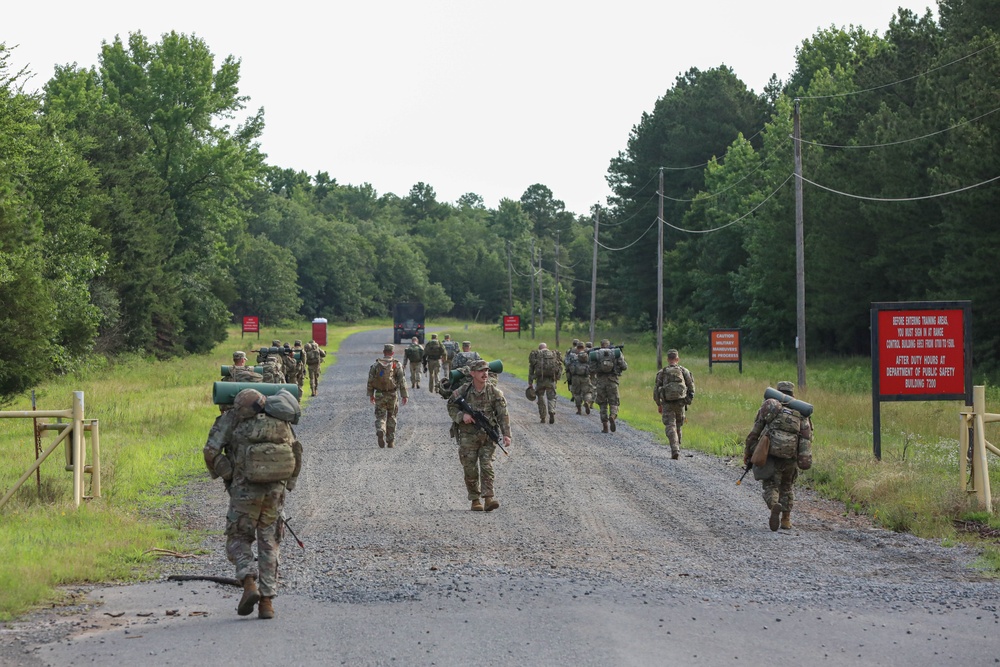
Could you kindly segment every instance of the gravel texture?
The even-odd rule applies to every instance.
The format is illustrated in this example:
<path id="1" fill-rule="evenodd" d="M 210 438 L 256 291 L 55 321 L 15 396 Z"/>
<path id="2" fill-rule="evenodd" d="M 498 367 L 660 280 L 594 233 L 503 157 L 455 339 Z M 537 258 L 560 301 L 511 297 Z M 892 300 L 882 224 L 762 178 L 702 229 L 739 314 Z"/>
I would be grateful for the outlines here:
<path id="1" fill-rule="evenodd" d="M 387 331 L 359 333 L 346 340 L 322 378 L 319 395 L 309 400 L 297 432 L 306 452 L 303 472 L 285 507 L 292 527 L 307 546 L 303 552 L 288 538 L 282 546 L 281 595 L 300 595 L 321 604 L 356 605 L 415 604 L 417 608 L 443 609 L 454 603 L 502 604 L 516 609 L 588 598 L 601 608 L 647 602 L 663 607 L 693 601 L 718 609 L 779 609 L 790 615 L 827 611 L 879 618 L 895 612 L 942 614 L 965 610 L 987 620 L 995 637 L 1000 588 L 973 567 L 977 554 L 965 546 L 950 547 L 873 527 L 866 518 L 845 515 L 842 506 L 798 489 L 792 531 L 770 532 L 758 482 L 735 483 L 742 471 L 740 463 L 683 450 L 679 461 L 654 439 L 620 421 L 616 433 L 602 434 L 598 415 L 577 416 L 571 403 L 560 397 L 555 424 L 539 424 L 536 407 L 524 398 L 525 381 L 501 375 L 511 412 L 513 441 L 509 458 L 501 454 L 496 464 L 499 511 L 470 513 L 454 441 L 449 438 L 446 402 L 423 384 L 400 410 L 395 449 L 379 449 L 375 438 L 372 407 L 365 397 L 366 369 L 380 353 Z M 191 527 L 222 532 L 227 501 L 220 482 L 192 483 L 183 511 Z M 232 576 L 219 533 L 206 540 L 207 556 L 164 563 L 166 573 Z M 21 625 L 0 636 L 8 652 L 53 641 Z M 695 401 L 688 419 L 701 418 Z M 35 617 L 41 634 L 47 619 Z M 61 633 L 79 632 L 63 623 Z M 822 457 L 821 439 L 814 450 Z"/>

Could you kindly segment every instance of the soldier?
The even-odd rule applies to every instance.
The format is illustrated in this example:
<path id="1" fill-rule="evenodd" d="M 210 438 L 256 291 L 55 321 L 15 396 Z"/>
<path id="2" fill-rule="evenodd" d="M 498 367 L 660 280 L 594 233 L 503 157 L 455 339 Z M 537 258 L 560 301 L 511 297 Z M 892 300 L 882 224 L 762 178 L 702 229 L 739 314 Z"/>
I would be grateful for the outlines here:
<path id="1" fill-rule="evenodd" d="M 286 493 L 293 490 L 301 468 L 302 448 L 290 425 L 298 419 L 299 405 L 291 394 L 283 390 L 268 399 L 255 389 L 244 389 L 235 396 L 233 408 L 217 419 L 211 430 L 202 454 L 212 478 L 222 477 L 230 497 L 225 531 L 227 559 L 236 566 L 236 576 L 243 584 L 243 593 L 237 608 L 238 615 L 250 615 L 257 604 L 259 619 L 274 618 L 273 598 L 276 594 L 277 570 L 283 526 L 281 517 Z M 251 546 L 256 539 L 258 556 L 256 563 Z"/>
<path id="2" fill-rule="evenodd" d="M 529 353 L 528 387 L 537 383 L 536 391 L 539 416 L 542 423 L 546 422 L 546 411 L 548 416 L 548 423 L 553 424 L 555 420 L 556 390 L 555 386 L 562 374 L 562 365 L 555 352 L 547 348 L 547 344 L 543 342 L 538 344 L 538 349 Z"/>
<path id="3" fill-rule="evenodd" d="M 371 402 L 375 407 L 375 415 L 377 438 L 379 447 L 394 447 L 395 432 L 397 423 L 396 417 L 398 413 L 397 392 L 405 407 L 408 397 L 404 371 L 398 361 L 394 359 L 394 344 L 384 344 L 383 357 L 374 361 L 369 370 L 367 385 L 367 393 Z"/>
<path id="4" fill-rule="evenodd" d="M 437 391 L 441 381 L 441 362 L 446 353 L 445 348 L 439 340 L 437 334 L 431 334 L 431 340 L 424 346 L 424 354 L 428 375 L 429 390 L 433 392 Z"/>
<path id="5" fill-rule="evenodd" d="M 292 350 L 292 355 L 296 365 L 295 378 L 295 382 L 297 385 L 301 396 L 305 378 L 306 364 L 306 357 L 301 340 L 295 340 Z"/>
<path id="6" fill-rule="evenodd" d="M 442 361 L 443 378 L 449 377 L 452 367 L 453 360 L 458 351 L 458 346 L 456 342 L 451 339 L 450 334 L 445 334 L 444 339 L 442 344 L 445 349 L 445 355 Z"/>
<path id="7" fill-rule="evenodd" d="M 496 446 L 484 431 L 476 427 L 472 416 L 460 410 L 453 402 L 449 400 L 448 411 L 453 423 L 452 435 L 458 439 L 460 461 L 463 467 L 464 477 L 472 511 L 493 511 L 501 505 L 495 496 L 493 461 Z M 464 397 L 472 409 L 482 413 L 502 434 L 504 447 L 509 448 L 511 443 L 510 426 L 506 400 L 501 390 L 494 384 L 487 381 L 489 370 L 487 362 L 481 359 L 473 361 L 469 366 L 472 381 L 461 386 L 456 390 L 456 394 Z"/>
<path id="8" fill-rule="evenodd" d="M 452 361 L 451 366 L 451 370 L 457 370 L 469 365 L 473 361 L 482 359 L 478 353 L 478 352 L 471 351 L 471 341 L 463 341 L 461 352 L 456 353 Z"/>
<path id="9" fill-rule="evenodd" d="M 754 478 L 762 481 L 763 499 L 770 511 L 769 524 L 770 531 L 777 531 L 779 526 L 786 530 L 791 528 L 790 515 L 794 502 L 794 484 L 799 469 L 806 470 L 811 467 L 812 459 L 811 446 L 813 434 L 811 419 L 793 408 L 769 397 L 764 401 L 755 418 L 754 424 L 745 441 L 744 464 L 749 465 L 758 446 L 768 446 L 766 461 L 760 465 L 754 460 Z M 777 382 L 777 390 L 791 397 L 794 391 L 794 383 L 787 381 Z"/>
<path id="10" fill-rule="evenodd" d="M 295 384 L 296 382 L 297 365 L 292 352 L 291 346 L 286 343 L 283 347 L 279 348 L 280 359 L 282 364 L 286 383 Z"/>
<path id="11" fill-rule="evenodd" d="M 589 359 L 585 350 L 585 346 L 582 341 L 578 341 L 574 354 L 567 356 L 567 372 L 570 378 L 572 395 L 576 408 L 576 414 L 581 414 L 584 409 L 588 416 L 591 412 L 593 397 L 589 367 Z"/>
<path id="12" fill-rule="evenodd" d="M 423 362 L 424 354 L 424 348 L 419 343 L 419 337 L 413 337 L 410 344 L 404 352 L 403 370 L 409 365 L 410 373 L 411 388 L 419 388 L 421 379 L 421 366 Z"/>
<path id="13" fill-rule="evenodd" d="M 278 347 L 266 348 L 268 350 L 263 362 L 263 381 L 269 383 L 276 383 L 281 384 L 285 383 L 284 366 Z"/>
<path id="14" fill-rule="evenodd" d="M 679 352 L 675 349 L 669 349 L 667 353 L 668 364 L 657 373 L 652 398 L 657 405 L 671 450 L 672 459 L 679 459 L 679 448 L 682 441 L 682 429 L 685 419 L 685 411 L 692 403 L 695 393 L 693 377 L 689 370 L 679 364 Z"/>
<path id="15" fill-rule="evenodd" d="M 592 352 L 590 362 L 590 370 L 595 377 L 596 389 L 595 402 L 599 404 L 603 433 L 611 432 L 616 431 L 616 421 L 620 404 L 619 389 L 619 377 L 628 367 L 624 357 L 624 353 L 618 348 L 612 348 L 609 340 L 604 338 L 601 342 L 601 348 Z"/>
<path id="16" fill-rule="evenodd" d="M 573 339 L 571 347 L 567 351 L 563 359 L 563 363 L 567 380 L 567 387 L 572 393 L 572 375 L 570 371 L 570 367 L 574 363 L 577 353 L 576 349 L 580 341 L 577 339 Z"/>
<path id="17" fill-rule="evenodd" d="M 316 396 L 318 392 L 318 387 L 319 377 L 321 373 L 321 364 L 326 355 L 325 351 L 321 349 L 315 341 L 311 340 L 306 346 L 306 350 L 305 354 L 310 383 L 311 395 Z"/>
<path id="18" fill-rule="evenodd" d="M 228 376 L 222 378 L 222 381 L 239 382 L 262 382 L 263 376 L 257 373 L 251 368 L 246 366 L 246 353 L 242 351 L 237 351 L 233 353 L 233 364 L 230 368 L 230 372 Z"/>

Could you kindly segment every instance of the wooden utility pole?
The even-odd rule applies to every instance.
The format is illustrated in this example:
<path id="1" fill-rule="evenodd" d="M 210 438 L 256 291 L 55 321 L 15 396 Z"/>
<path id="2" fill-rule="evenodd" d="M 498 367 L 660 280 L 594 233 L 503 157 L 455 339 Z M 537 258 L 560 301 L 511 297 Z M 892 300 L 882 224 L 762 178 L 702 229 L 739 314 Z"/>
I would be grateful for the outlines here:
<path id="1" fill-rule="evenodd" d="M 529 263 L 531 276 L 531 336 L 534 341 L 535 335 L 535 268 L 534 261 L 535 255 L 534 238 L 531 241 L 531 259 Z"/>
<path id="2" fill-rule="evenodd" d="M 664 199 L 663 169 L 662 166 L 659 170 L 659 201 L 657 225 L 658 229 L 657 268 L 657 369 L 662 369 L 663 327 L 663 306 L 664 300 L 663 277 L 663 261 L 664 227 L 663 215 Z"/>
<path id="3" fill-rule="evenodd" d="M 594 227 L 592 269 L 591 301 L 590 306 L 590 326 L 589 330 L 590 340 L 593 341 L 595 337 L 596 305 L 597 256 L 598 246 L 599 218 L 600 205 L 595 205 L 594 209 Z"/>
<path id="4" fill-rule="evenodd" d="M 800 100 L 795 99 L 793 123 L 794 147 L 795 199 L 796 278 L 796 309 L 797 331 L 796 340 L 798 376 L 797 380 L 798 390 L 804 392 L 807 386 L 806 379 L 806 340 L 805 317 L 804 246 L 802 165 L 801 140 Z"/>
<path id="5" fill-rule="evenodd" d="M 555 349 L 559 350 L 560 340 L 559 342 L 560 314 L 559 306 L 560 308 L 559 261 L 559 239 L 560 233 L 557 229 L 556 233 L 554 253 L 555 261 L 555 304 L 554 313 L 555 335 Z"/>
<path id="6" fill-rule="evenodd" d="M 539 326 L 544 326 L 544 320 L 543 278 L 542 267 L 542 258 L 543 252 L 540 247 L 538 250 L 537 270 L 538 280 L 538 307 L 539 311 L 538 318 Z"/>
<path id="7" fill-rule="evenodd" d="M 508 314 L 514 315 L 512 284 L 512 273 L 511 250 L 511 245 L 509 240 L 506 244 L 507 250 L 508 285 L 509 287 L 509 307 Z"/>

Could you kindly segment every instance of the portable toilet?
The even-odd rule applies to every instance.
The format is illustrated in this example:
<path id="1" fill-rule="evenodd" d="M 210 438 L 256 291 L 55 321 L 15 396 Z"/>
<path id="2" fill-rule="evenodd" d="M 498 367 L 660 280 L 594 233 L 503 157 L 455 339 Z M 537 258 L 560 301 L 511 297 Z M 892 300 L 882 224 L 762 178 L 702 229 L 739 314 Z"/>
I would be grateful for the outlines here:
<path id="1" fill-rule="evenodd" d="M 312 322 L 312 339 L 318 344 L 325 347 L 327 344 L 327 319 L 323 318 L 315 318 Z"/>

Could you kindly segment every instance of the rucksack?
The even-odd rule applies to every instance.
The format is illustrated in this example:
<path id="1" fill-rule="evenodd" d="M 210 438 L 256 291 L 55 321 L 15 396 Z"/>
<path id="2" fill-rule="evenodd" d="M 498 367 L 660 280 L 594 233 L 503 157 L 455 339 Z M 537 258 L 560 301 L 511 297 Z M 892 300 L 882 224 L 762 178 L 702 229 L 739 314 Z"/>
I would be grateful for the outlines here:
<path id="1" fill-rule="evenodd" d="M 310 346 L 306 351 L 306 359 L 308 364 L 317 364 L 321 362 L 321 358 L 320 353 L 318 347 Z"/>
<path id="2" fill-rule="evenodd" d="M 687 395 L 687 388 L 681 366 L 669 365 L 660 370 L 661 375 L 660 392 L 661 399 L 665 401 L 672 401 L 684 399 Z"/>
<path id="3" fill-rule="evenodd" d="M 372 365 L 372 384 L 374 388 L 384 393 L 391 393 L 397 390 L 396 377 L 395 377 L 398 366 L 398 362 L 394 359 L 387 365 L 383 364 L 377 361 Z"/>
<path id="4" fill-rule="evenodd" d="M 796 458 L 798 454 L 798 447 L 802 416 L 798 411 L 783 406 L 767 417 L 771 418 L 768 428 L 770 443 L 769 455 L 784 459 Z"/>
<path id="5" fill-rule="evenodd" d="M 615 370 L 615 360 L 613 350 L 605 348 L 597 349 L 598 363 L 598 370 L 602 373 L 613 373 Z"/>
<path id="6" fill-rule="evenodd" d="M 574 375 L 583 376 L 589 375 L 589 361 L 585 353 L 582 353 L 575 355 L 575 361 L 572 362 L 571 371 Z"/>
<path id="7" fill-rule="evenodd" d="M 405 353 L 406 359 L 411 362 L 420 362 L 423 356 L 423 349 L 416 345 L 412 345 L 406 348 Z"/>
<path id="8" fill-rule="evenodd" d="M 294 439 L 294 435 L 288 422 L 278 418 L 271 418 L 265 414 L 259 414 L 254 419 L 247 422 L 241 428 L 248 442 L 237 450 L 237 468 L 242 469 L 244 477 L 251 483 L 266 483 L 282 481 L 290 478 L 294 471 L 296 464 L 294 452 L 291 444 Z"/>
<path id="9" fill-rule="evenodd" d="M 559 374 L 559 363 L 553 351 L 547 349 L 539 351 L 538 360 L 538 376 L 544 379 L 557 379 Z"/>

